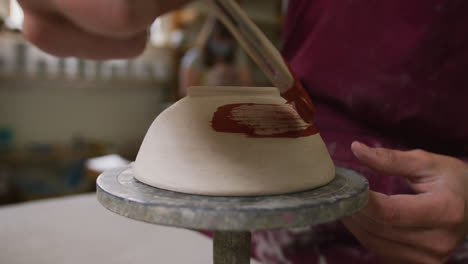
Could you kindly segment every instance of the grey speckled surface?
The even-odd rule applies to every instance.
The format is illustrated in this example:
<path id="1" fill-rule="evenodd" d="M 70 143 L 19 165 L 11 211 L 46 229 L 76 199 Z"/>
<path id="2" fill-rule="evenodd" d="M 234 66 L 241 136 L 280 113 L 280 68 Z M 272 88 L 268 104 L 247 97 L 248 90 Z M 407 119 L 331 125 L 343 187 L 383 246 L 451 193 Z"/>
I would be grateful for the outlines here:
<path id="1" fill-rule="evenodd" d="M 368 183 L 366 179 L 354 171 L 342 168 L 336 168 L 336 178 L 328 185 L 309 191 L 283 195 L 248 197 L 218 197 L 184 194 L 155 188 L 141 183 L 134 179 L 131 166 L 103 173 L 97 180 L 98 198 L 102 205 L 111 211 L 124 216 L 149 223 L 194 229 L 212 230 L 249 231 L 296 227 L 311 225 L 332 221 L 352 214 L 365 206 L 368 198 Z"/>

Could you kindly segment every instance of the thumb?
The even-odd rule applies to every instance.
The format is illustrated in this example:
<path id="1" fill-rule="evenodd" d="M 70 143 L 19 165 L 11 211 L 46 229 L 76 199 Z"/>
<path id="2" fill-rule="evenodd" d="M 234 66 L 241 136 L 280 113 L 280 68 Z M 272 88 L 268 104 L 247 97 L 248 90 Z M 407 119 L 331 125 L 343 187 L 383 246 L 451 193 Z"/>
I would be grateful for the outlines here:
<path id="1" fill-rule="evenodd" d="M 387 195 L 370 191 L 368 204 L 355 217 L 364 216 L 371 219 L 376 222 L 389 226 L 412 227 L 421 227 L 419 228 L 447 225 L 452 224 L 464 218 L 464 211 L 459 209 L 464 207 L 464 200 L 457 197 L 452 193 L 447 191 L 440 191 L 436 193 L 423 193 L 416 195 Z"/>
<path id="2" fill-rule="evenodd" d="M 421 150 L 401 151 L 382 148 L 371 148 L 360 142 L 353 142 L 351 146 L 351 150 L 361 163 L 378 173 L 383 175 L 400 176 L 406 177 L 411 183 L 422 183 L 430 180 L 438 175 L 439 175 L 437 163 L 438 163 L 433 154 Z"/>

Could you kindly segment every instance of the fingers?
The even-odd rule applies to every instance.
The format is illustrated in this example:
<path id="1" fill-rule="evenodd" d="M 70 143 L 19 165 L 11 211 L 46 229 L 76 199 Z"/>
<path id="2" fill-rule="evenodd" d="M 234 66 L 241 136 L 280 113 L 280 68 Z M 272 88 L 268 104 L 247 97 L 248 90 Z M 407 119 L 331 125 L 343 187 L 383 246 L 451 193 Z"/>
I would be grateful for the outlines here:
<path id="1" fill-rule="evenodd" d="M 152 0 L 85 0 L 75 1 L 77 0 L 54 0 L 58 12 L 62 14 L 69 20 L 82 29 L 87 32 L 106 37 L 115 38 L 125 38 L 133 37 L 137 34 L 148 29 L 155 19 L 161 12 L 159 8 L 158 1 Z"/>
<path id="2" fill-rule="evenodd" d="M 390 226 L 374 222 L 366 216 L 361 214 L 357 214 L 343 220 L 343 222 L 351 222 L 355 225 L 379 238 L 402 244 L 411 247 L 417 248 L 423 252 L 442 258 L 448 255 L 458 244 L 461 241 L 454 235 L 458 230 L 422 228 L 417 228 L 395 227 Z"/>
<path id="3" fill-rule="evenodd" d="M 354 142 L 351 147 L 354 154 L 363 164 L 380 174 L 406 177 L 411 187 L 420 194 L 414 195 L 386 195 L 370 191 L 369 201 L 365 208 L 355 215 L 342 221 L 358 239 L 367 247 L 383 257 L 396 263 L 440 263 L 449 256 L 466 234 L 467 226 L 465 222 L 465 191 L 466 181 L 462 172 L 465 165 L 456 159 L 419 150 L 409 151 L 398 151 L 381 148 L 370 148 L 360 143 Z"/>
<path id="4" fill-rule="evenodd" d="M 342 222 L 348 229 L 361 243 L 365 247 L 376 254 L 392 263 L 410 263 L 439 264 L 442 262 L 438 258 L 416 248 L 404 244 L 379 237 L 374 234 L 367 231 L 353 221 L 345 221 Z"/>
<path id="5" fill-rule="evenodd" d="M 464 201 L 454 195 L 450 192 L 425 193 L 416 195 L 397 195 L 387 196 L 387 195 L 371 191 L 369 194 L 369 199 L 368 203 L 364 209 L 359 213 L 371 219 L 376 223 L 394 227 L 410 227 L 417 228 L 453 226 L 464 222 Z"/>
<path id="6" fill-rule="evenodd" d="M 154 0 L 44 0 L 40 1 L 34 0 L 18 0 L 23 9 L 25 16 L 25 22 L 22 27 L 27 39 L 44 50 L 55 55 L 64 56 L 75 56 L 93 59 L 122 58 L 131 57 L 140 53 L 147 39 L 146 32 L 156 17 L 189 1 L 185 0 L 158 1 Z"/>
<path id="7" fill-rule="evenodd" d="M 144 50 L 147 40 L 147 32 L 143 31 L 127 39 L 115 39 L 91 34 L 81 30 L 73 24 L 66 20 L 58 17 L 50 16 L 44 16 L 32 14 L 25 17 L 23 28 L 23 34 L 27 40 L 38 46 L 41 49 L 47 52 L 61 57 L 74 56 L 91 59 L 127 58 L 136 56 Z"/>
<path id="8" fill-rule="evenodd" d="M 420 150 L 406 151 L 402 151 L 379 148 L 370 148 L 364 144 L 357 142 L 352 142 L 351 149 L 355 156 L 364 164 L 378 173 L 386 175 L 395 175 L 407 177 L 411 180 L 418 181 L 430 181 L 432 176 L 437 176 L 439 167 L 438 164 L 438 159 L 435 158 L 436 155 Z"/>
<path id="9" fill-rule="evenodd" d="M 92 33 L 107 37 L 118 38 L 127 38 L 147 29 L 152 23 L 156 17 L 189 1 L 185 0 L 159 1 L 155 0 L 46 0 L 42 1 L 32 0 L 20 0 L 19 2 L 25 11 L 26 15 L 32 12 L 38 13 L 45 16 L 58 15 L 70 21 L 83 30 Z"/>

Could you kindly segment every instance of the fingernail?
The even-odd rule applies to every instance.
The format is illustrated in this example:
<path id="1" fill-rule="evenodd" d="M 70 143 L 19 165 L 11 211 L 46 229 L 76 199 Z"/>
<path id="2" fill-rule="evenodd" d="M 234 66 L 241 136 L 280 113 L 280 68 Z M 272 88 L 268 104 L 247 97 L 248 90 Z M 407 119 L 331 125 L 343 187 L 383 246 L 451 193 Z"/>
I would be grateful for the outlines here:
<path id="1" fill-rule="evenodd" d="M 357 141 L 354 141 L 351 145 L 351 150 L 355 156 L 359 158 L 360 156 L 365 155 L 372 155 L 372 148 L 371 148 L 365 144 Z"/>
<path id="2" fill-rule="evenodd" d="M 362 146 L 362 145 L 363 144 L 358 141 L 353 141 L 351 145 L 351 147 L 356 148 L 358 148 Z"/>
<path id="3" fill-rule="evenodd" d="M 363 144 L 357 141 L 353 141 L 355 142 L 352 142 L 351 146 L 351 150 L 356 156 L 356 151 L 362 151 L 363 149 Z"/>

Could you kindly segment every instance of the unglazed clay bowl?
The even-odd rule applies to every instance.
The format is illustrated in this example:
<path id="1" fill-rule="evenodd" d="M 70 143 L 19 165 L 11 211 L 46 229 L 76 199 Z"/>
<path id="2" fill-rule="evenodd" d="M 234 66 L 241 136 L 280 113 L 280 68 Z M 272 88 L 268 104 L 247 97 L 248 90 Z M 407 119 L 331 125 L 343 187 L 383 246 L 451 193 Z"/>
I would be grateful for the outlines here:
<path id="1" fill-rule="evenodd" d="M 192 194 L 223 196 L 248 196 L 281 194 L 312 189 L 326 184 L 334 178 L 335 170 L 325 144 L 313 125 L 304 122 L 297 113 L 280 95 L 278 89 L 266 87 L 191 87 L 188 92 L 188 96 L 168 108 L 156 118 L 146 135 L 134 164 L 135 175 L 138 180 L 146 184 L 163 189 Z"/>

